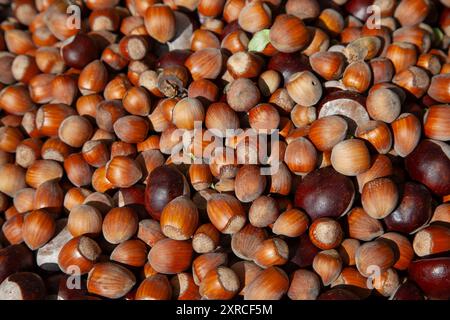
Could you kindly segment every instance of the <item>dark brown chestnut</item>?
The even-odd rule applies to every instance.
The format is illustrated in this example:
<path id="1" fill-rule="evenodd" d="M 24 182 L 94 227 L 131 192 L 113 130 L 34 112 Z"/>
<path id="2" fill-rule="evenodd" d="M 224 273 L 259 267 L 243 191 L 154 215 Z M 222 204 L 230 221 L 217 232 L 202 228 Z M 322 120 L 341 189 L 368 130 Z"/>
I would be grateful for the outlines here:
<path id="1" fill-rule="evenodd" d="M 16 272 L 27 270 L 32 268 L 34 259 L 32 252 L 23 244 L 19 244 L 17 245 L 12 245 L 0 250 L 0 283 L 10 275 Z"/>
<path id="2" fill-rule="evenodd" d="M 307 57 L 304 55 L 297 52 L 293 53 L 284 53 L 280 52 L 271 57 L 268 64 L 268 69 L 277 71 L 281 73 L 286 83 L 290 77 L 295 73 L 308 70 L 311 70 L 311 68 Z"/>
<path id="3" fill-rule="evenodd" d="M 355 195 L 355 189 L 351 179 L 337 172 L 331 167 L 321 168 L 308 174 L 298 185 L 295 197 L 295 205 L 306 210 L 306 213 L 314 220 L 321 217 L 338 217 L 346 213 L 350 208 L 353 203 Z"/>
<path id="4" fill-rule="evenodd" d="M 336 287 L 338 288 L 333 288 L 321 294 L 318 298 L 318 300 L 360 300 L 360 298 L 354 293 L 350 290 L 343 288 Z"/>
<path id="5" fill-rule="evenodd" d="M 189 191 L 187 183 L 183 175 L 176 169 L 170 166 L 165 165 L 157 168 L 152 171 L 147 179 L 147 184 L 145 194 L 145 206 L 149 214 L 158 221 L 164 208 L 170 201 L 179 196 L 189 194 Z"/>
<path id="6" fill-rule="evenodd" d="M 450 257 L 444 257 L 440 258 L 435 258 L 420 260 L 412 262 L 408 270 L 410 280 L 414 281 L 423 291 L 428 298 L 447 300 L 450 299 Z"/>
<path id="7" fill-rule="evenodd" d="M 429 140 L 422 140 L 419 144 L 414 150 L 414 151 L 407 156 L 405 160 L 406 169 L 411 177 L 413 179 L 420 182 L 429 188 L 434 193 L 440 196 L 444 196 L 450 194 L 450 146 L 444 142 Z"/>
<path id="8" fill-rule="evenodd" d="M 392 300 L 425 300 L 423 292 L 419 289 L 415 283 L 409 280 L 407 280 L 407 281 L 400 285 L 400 286 L 393 295 Z"/>
<path id="9" fill-rule="evenodd" d="M 301 268 L 304 268 L 312 265 L 315 257 L 320 250 L 319 248 L 314 245 L 309 236 L 308 232 L 306 232 L 299 237 L 297 242 L 292 244 L 289 249 L 289 251 L 291 254 L 290 262 L 296 265 Z"/>
<path id="10" fill-rule="evenodd" d="M 389 231 L 395 231 L 403 233 L 412 233 L 429 221 L 432 215 L 431 200 L 432 200 L 431 195 L 427 188 L 418 183 L 412 182 L 405 182 L 401 191 L 402 197 L 399 206 L 389 215 L 383 219 Z"/>
<path id="11" fill-rule="evenodd" d="M 79 33 L 78 34 L 66 40 L 63 44 L 61 51 L 65 64 L 71 67 L 82 70 L 87 64 L 98 58 L 99 54 L 97 47 L 93 40 L 87 35 Z"/>

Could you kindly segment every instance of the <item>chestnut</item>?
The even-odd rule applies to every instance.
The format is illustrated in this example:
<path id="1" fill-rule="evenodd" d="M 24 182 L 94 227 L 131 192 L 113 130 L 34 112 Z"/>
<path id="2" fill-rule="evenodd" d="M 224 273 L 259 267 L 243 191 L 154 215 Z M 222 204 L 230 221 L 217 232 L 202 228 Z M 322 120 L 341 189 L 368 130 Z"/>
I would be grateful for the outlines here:
<path id="1" fill-rule="evenodd" d="M 405 159 L 405 163 L 406 169 L 411 177 L 413 179 L 420 182 L 429 188 L 434 193 L 441 196 L 444 196 L 450 193 L 450 182 L 449 178 L 450 162 L 448 145 L 442 142 L 430 140 L 422 140 L 419 144 Z"/>
<path id="2" fill-rule="evenodd" d="M 303 180 L 298 184 L 295 197 L 295 205 L 304 209 L 309 216 L 314 220 L 321 217 L 338 217 L 346 213 L 351 207 L 353 203 L 355 195 L 355 191 L 353 183 L 351 179 L 337 172 L 332 167 L 325 167 L 327 168 L 317 169 L 305 176 Z M 339 195 L 334 191 L 341 190 Z"/>
<path id="3" fill-rule="evenodd" d="M 401 284 L 394 294 L 392 298 L 394 300 L 425 300 L 425 298 L 423 292 L 418 288 L 416 284 L 409 280 L 408 280 Z"/>
<path id="4" fill-rule="evenodd" d="M 450 259 L 449 257 L 443 257 L 441 258 L 435 258 L 419 260 L 412 262 L 408 270 L 409 277 L 413 281 L 421 288 L 427 297 L 437 299 L 448 300 L 450 297 L 449 271 Z"/>
<path id="5" fill-rule="evenodd" d="M 432 215 L 431 204 L 431 195 L 427 188 L 418 183 L 410 182 L 406 182 L 402 187 L 401 191 L 402 196 L 398 207 L 389 215 L 383 219 L 389 231 L 396 231 L 404 233 L 412 233 L 429 221 Z"/>
<path id="6" fill-rule="evenodd" d="M 172 167 L 164 165 L 166 166 L 161 166 L 153 170 L 150 174 L 147 180 L 147 184 L 145 192 L 145 206 L 149 214 L 154 218 L 158 220 L 160 219 L 161 213 L 164 208 L 170 201 L 179 196 L 189 194 L 189 189 L 187 188 L 187 184 L 183 175 L 179 171 Z"/>
<path id="7" fill-rule="evenodd" d="M 82 33 L 78 33 L 64 41 L 61 50 L 62 55 L 65 64 L 71 67 L 82 70 L 87 64 L 98 58 L 99 54 L 97 46 L 90 36 Z"/>
<path id="8" fill-rule="evenodd" d="M 350 123 L 351 127 L 349 129 L 353 130 L 353 126 L 365 123 L 370 120 L 369 115 L 366 109 L 366 98 L 356 92 L 338 90 L 328 94 L 321 99 L 317 108 L 318 110 L 318 118 L 333 115 L 341 115 L 351 120 Z"/>
<path id="9" fill-rule="evenodd" d="M 5 300 L 43 300 L 45 296 L 46 290 L 43 279 L 37 274 L 30 272 L 19 272 L 11 275 L 4 280 L 0 285 L 0 299 Z"/>
<path id="10" fill-rule="evenodd" d="M 8 276 L 17 272 L 29 270 L 33 269 L 34 260 L 32 251 L 24 244 L 16 244 L 0 249 L 0 281 L 4 281 Z"/>

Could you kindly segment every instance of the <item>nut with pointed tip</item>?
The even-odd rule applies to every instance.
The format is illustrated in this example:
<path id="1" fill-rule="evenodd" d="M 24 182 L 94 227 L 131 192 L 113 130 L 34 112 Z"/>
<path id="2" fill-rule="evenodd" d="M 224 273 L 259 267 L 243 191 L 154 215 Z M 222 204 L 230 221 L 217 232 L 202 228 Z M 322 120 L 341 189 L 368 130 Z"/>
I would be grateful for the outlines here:
<path id="1" fill-rule="evenodd" d="M 212 300 L 228 300 L 233 298 L 237 294 L 240 287 L 239 279 L 235 272 L 231 269 L 223 266 L 220 266 L 209 271 L 205 276 L 201 282 L 199 290 L 200 295 L 205 299 Z"/>
<path id="2" fill-rule="evenodd" d="M 310 56 L 310 61 L 312 69 L 326 80 L 338 80 L 342 75 L 344 70 L 345 64 L 345 57 L 342 53 L 338 52 L 326 51 L 328 52 L 316 52 Z"/>
<path id="3" fill-rule="evenodd" d="M 97 263 L 89 273 L 87 281 L 87 288 L 88 292 L 112 299 L 117 299 L 126 295 L 136 283 L 136 278 L 128 269 L 115 263 L 107 262 Z"/>
<path id="4" fill-rule="evenodd" d="M 421 230 L 415 235 L 413 243 L 414 252 L 420 257 L 442 253 L 450 250 L 450 229 L 445 226 L 435 224 L 427 227 Z"/>
<path id="5" fill-rule="evenodd" d="M 71 274 L 74 272 L 74 267 L 78 267 L 77 272 L 81 275 L 88 273 L 93 267 L 96 261 L 99 257 L 101 253 L 101 249 L 97 243 L 93 240 L 85 236 L 80 236 L 72 239 L 67 242 L 61 249 L 58 256 L 58 266 L 64 273 Z"/>
<path id="6" fill-rule="evenodd" d="M 106 164 L 106 177 L 115 187 L 126 188 L 131 186 L 138 182 L 142 177 L 142 172 L 138 164 L 134 160 L 129 158 L 125 156 L 116 156 Z"/>
<path id="7" fill-rule="evenodd" d="M 22 227 L 22 233 L 23 239 L 25 243 L 31 250 L 35 250 L 41 247 L 47 243 L 54 235 L 56 230 L 56 224 L 54 219 L 52 215 L 44 210 L 35 210 L 25 215 Z"/>
<path id="8" fill-rule="evenodd" d="M 390 214 L 396 207 L 398 202 L 399 197 L 398 190 L 396 185 L 391 179 L 382 177 L 370 181 L 365 184 L 362 191 L 361 196 L 361 201 L 364 209 L 368 215 L 376 219 L 380 219 L 384 218 Z"/>
<path id="9" fill-rule="evenodd" d="M 351 266 L 355 265 L 355 256 L 356 252 L 360 245 L 359 241 L 355 239 L 347 238 L 346 240 L 345 238 L 339 247 L 338 250 L 341 257 L 344 265 Z"/>
<path id="10" fill-rule="evenodd" d="M 430 85 L 430 79 L 426 71 L 421 68 L 413 66 L 409 66 L 408 68 L 397 73 L 392 80 L 393 83 L 410 93 L 417 98 L 422 97 L 427 91 Z"/>
<path id="11" fill-rule="evenodd" d="M 409 155 L 416 147 L 420 141 L 421 131 L 421 126 L 420 122 L 414 114 L 408 113 L 402 113 L 396 120 L 391 123 L 394 139 L 394 149 L 400 157 L 405 157 Z"/>
<path id="12" fill-rule="evenodd" d="M 71 234 L 75 237 L 83 235 L 96 235 L 100 234 L 102 227 L 102 216 L 99 210 L 89 205 L 82 204 L 75 207 L 70 211 L 67 224 L 68 229 Z"/>
<path id="13" fill-rule="evenodd" d="M 128 240 L 117 245 L 112 252 L 110 257 L 111 261 L 119 262 L 119 263 L 135 267 L 140 267 L 144 266 L 147 259 L 147 248 L 145 244 L 140 240 Z"/>
<path id="14" fill-rule="evenodd" d="M 201 78 L 215 80 L 221 73 L 225 65 L 224 57 L 220 49 L 212 48 L 206 48 L 195 52 L 189 56 L 184 65 L 188 68 L 194 80 L 203 79 Z"/>
<path id="15" fill-rule="evenodd" d="M 297 269 L 291 276 L 291 280 L 289 289 L 287 293 L 288 297 L 292 300 L 315 300 L 319 295 L 321 286 L 320 279 L 317 274 L 311 271 L 304 269 Z"/>
<path id="16" fill-rule="evenodd" d="M 144 21 L 145 27 L 149 35 L 156 40 L 161 43 L 166 43 L 174 37 L 176 32 L 176 28 L 175 23 L 176 21 L 174 13 L 170 7 L 166 5 L 162 4 L 154 4 L 147 9 L 144 16 Z"/>
<path id="17" fill-rule="evenodd" d="M 406 42 L 394 42 L 387 47 L 386 58 L 390 59 L 393 64 L 395 69 L 395 73 L 397 74 L 411 66 L 415 65 L 417 58 L 417 52 L 415 47 L 413 44 Z"/>
<path id="18" fill-rule="evenodd" d="M 316 148 L 321 151 L 331 151 L 336 144 L 345 139 L 346 133 L 347 135 L 348 126 L 347 122 L 341 117 L 336 115 L 331 115 L 315 120 L 311 125 L 308 136 Z"/>
<path id="19" fill-rule="evenodd" d="M 350 211 L 347 217 L 349 233 L 349 236 L 356 239 L 364 241 L 370 241 L 376 238 L 384 233 L 383 227 L 380 221 L 370 216 L 366 213 L 364 209 L 357 207 Z"/>
<path id="20" fill-rule="evenodd" d="M 144 219 L 139 222 L 138 227 L 137 237 L 148 245 L 152 247 L 159 241 L 166 238 L 162 232 L 161 229 L 159 222 L 155 220 L 149 219 Z"/>
<path id="21" fill-rule="evenodd" d="M 319 252 L 315 257 L 313 261 L 313 265 L 312 266 L 315 272 L 321 277 L 323 285 L 328 286 L 337 279 L 341 272 L 342 268 L 342 260 L 339 254 L 336 250 L 332 249 L 331 250 L 327 250 Z"/>
<path id="22" fill-rule="evenodd" d="M 241 9 L 238 17 L 238 21 L 239 25 L 243 30 L 251 33 L 255 33 L 269 27 L 271 23 L 272 17 L 271 11 L 269 7 L 265 2 L 261 1 L 253 1 L 245 4 L 245 6 Z"/>
<path id="23" fill-rule="evenodd" d="M 187 196 L 181 196 L 174 199 L 166 205 L 161 214 L 160 221 L 161 227 L 163 234 L 172 239 L 177 240 L 186 240 L 191 238 L 197 228 L 199 217 L 197 208 L 194 203 Z"/>
<path id="24" fill-rule="evenodd" d="M 289 281 L 288 277 L 284 271 L 276 267 L 269 267 L 258 274 L 255 278 L 246 288 L 244 295 L 244 300 L 278 300 L 288 291 L 289 287 Z"/>
<path id="25" fill-rule="evenodd" d="M 143 280 L 137 289 L 135 297 L 136 300 L 170 300 L 172 296 L 172 288 L 170 283 L 166 275 L 159 274 L 155 274 L 150 276 Z"/>
<path id="26" fill-rule="evenodd" d="M 433 76 L 432 80 L 431 78 L 431 83 L 427 91 L 429 96 L 435 100 L 442 103 L 450 103 L 450 77 L 448 73 L 446 74 L 442 74 Z"/>
<path id="27" fill-rule="evenodd" d="M 318 159 L 316 150 L 311 142 L 303 137 L 301 137 L 289 143 L 287 147 L 285 152 L 284 161 L 287 165 L 291 171 L 298 175 L 304 175 L 312 171 L 316 168 Z"/>
<path id="28" fill-rule="evenodd" d="M 235 192 L 236 196 L 240 201 L 245 203 L 253 201 L 263 194 L 266 184 L 266 177 L 260 174 L 260 167 L 256 165 L 245 165 L 239 169 L 235 178 Z"/>
<path id="29" fill-rule="evenodd" d="M 381 154 L 386 154 L 391 150 L 392 146 L 392 135 L 387 124 L 381 121 L 368 121 L 367 123 L 358 125 L 355 134 L 357 137 L 363 139 L 367 141 Z"/>
<path id="30" fill-rule="evenodd" d="M 372 77 L 372 72 L 369 65 L 363 61 L 357 61 L 349 64 L 344 71 L 343 76 L 342 83 L 349 89 L 361 93 L 365 92 L 369 87 L 371 83 Z"/>
<path id="31" fill-rule="evenodd" d="M 369 151 L 365 144 L 362 140 L 356 139 L 348 139 L 340 142 L 333 147 L 331 154 L 331 163 L 334 169 L 340 173 L 349 176 L 355 176 L 362 173 L 370 168 L 370 156 Z"/>
<path id="32" fill-rule="evenodd" d="M 402 100 L 399 94 L 395 90 L 388 87 L 386 88 L 381 87 L 376 89 L 372 88 L 369 92 L 366 102 L 367 110 L 371 118 L 388 123 L 393 122 L 400 114 L 401 110 Z"/>
<path id="33" fill-rule="evenodd" d="M 278 51 L 283 52 L 289 53 L 297 51 L 302 49 L 309 43 L 310 39 L 310 34 L 308 28 L 304 24 L 302 20 L 295 16 L 290 14 L 281 14 L 276 17 L 274 22 L 270 29 L 269 38 L 270 38 L 270 42 Z"/>
<path id="34" fill-rule="evenodd" d="M 289 79 L 286 84 L 286 88 L 288 92 L 290 97 L 297 103 L 303 106 L 310 106 L 314 105 L 318 102 L 322 95 L 322 87 L 321 83 L 317 77 L 313 73 L 309 71 L 302 71 L 293 74 Z"/>
<path id="35" fill-rule="evenodd" d="M 383 240 L 376 240 L 371 242 L 367 242 L 361 245 L 357 250 L 355 258 L 356 262 L 356 266 L 359 272 L 364 276 L 368 277 L 374 272 L 374 268 L 378 268 L 378 271 L 383 272 L 387 270 L 394 265 L 398 258 L 395 251 L 392 247 L 391 244 Z"/>
<path id="36" fill-rule="evenodd" d="M 215 253 L 209 253 L 203 254 L 197 257 L 192 263 L 192 269 L 193 279 L 196 285 L 200 285 L 203 280 L 210 271 L 213 270 L 222 265 L 226 265 L 228 260 L 226 253 L 217 252 Z"/>
<path id="37" fill-rule="evenodd" d="M 158 272 L 168 274 L 175 274 L 183 271 L 190 267 L 193 253 L 192 244 L 187 241 L 179 241 L 167 238 L 159 241 L 153 246 L 149 253 L 148 258 L 150 265 Z"/>
<path id="38" fill-rule="evenodd" d="M 184 273 L 179 273 L 172 278 L 170 282 L 171 282 L 173 293 L 173 297 L 178 300 L 200 300 L 201 297 L 199 293 L 199 287 L 195 283 L 192 275 L 189 273 L 182 272 Z"/>
<path id="39" fill-rule="evenodd" d="M 367 298 L 371 292 L 367 285 L 367 278 L 362 275 L 356 268 L 352 267 L 345 267 L 339 276 L 331 285 L 332 288 L 341 288 L 341 286 L 350 290 L 350 292 L 357 296 L 359 299 L 363 298 Z"/>
<path id="40" fill-rule="evenodd" d="M 307 229 L 309 220 L 307 215 L 303 211 L 296 209 L 289 209 L 280 214 L 280 215 L 277 219 L 273 225 L 272 230 L 273 234 L 282 235 L 289 237 L 297 237 L 304 233 Z"/>
<path id="41" fill-rule="evenodd" d="M 287 261 L 289 254 L 289 250 L 288 246 L 285 241 L 280 238 L 272 238 L 263 241 L 260 246 L 256 250 L 254 256 L 254 262 L 258 265 L 264 268 L 280 265 L 284 265 Z"/>
<path id="42" fill-rule="evenodd" d="M 448 105 L 432 105 L 427 111 L 424 117 L 424 132 L 427 137 L 433 139 L 442 141 L 446 141 L 450 140 L 450 109 Z"/>
<path id="43" fill-rule="evenodd" d="M 247 224 L 247 225 L 237 232 L 232 235 L 231 244 L 231 248 L 234 254 L 238 257 L 242 259 L 249 260 L 254 260 L 257 250 L 263 242 L 267 239 L 267 235 L 264 229 L 255 227 L 251 224 Z"/>
<path id="44" fill-rule="evenodd" d="M 221 232 L 227 234 L 232 234 L 240 230 L 244 225 L 246 221 L 246 216 L 243 208 L 238 199 L 230 195 L 226 194 L 213 194 L 207 203 L 207 210 L 208 216 L 212 224 Z"/>
<path id="45" fill-rule="evenodd" d="M 252 225 L 259 228 L 266 227 L 275 222 L 279 214 L 279 210 L 275 199 L 271 197 L 265 196 L 263 195 L 254 200 L 252 203 L 248 213 L 249 221 Z"/>
<path id="46" fill-rule="evenodd" d="M 193 234 L 192 244 L 194 251 L 198 253 L 204 253 L 213 252 L 217 247 L 219 243 L 220 239 L 220 232 L 210 223 L 206 223 L 197 228 L 194 235 Z"/>
<path id="47" fill-rule="evenodd" d="M 19 214 L 17 215 L 12 217 L 7 220 L 2 224 L 1 229 L 3 235 L 6 239 L 11 245 L 19 244 L 23 242 L 22 228 L 23 226 L 24 216 L 23 214 Z"/>
<path id="48" fill-rule="evenodd" d="M 100 60 L 94 60 L 84 67 L 79 76 L 78 81 L 78 85 L 79 89 L 83 95 L 84 95 L 102 92 L 105 87 L 107 83 L 108 79 L 108 73 L 106 68 Z"/>
<path id="49" fill-rule="evenodd" d="M 104 218 L 102 228 L 103 235 L 108 242 L 114 244 L 118 244 L 123 242 L 131 238 L 136 234 L 138 227 L 138 218 L 136 212 L 132 209 L 128 207 L 121 207 L 119 208 L 114 208 L 108 212 Z"/>
<path id="50" fill-rule="evenodd" d="M 396 8 L 394 13 L 394 17 L 399 21 L 402 26 L 410 26 L 414 25 L 419 24 L 426 18 L 430 11 L 432 7 L 430 1 L 424 0 L 405 0 L 398 4 Z"/>

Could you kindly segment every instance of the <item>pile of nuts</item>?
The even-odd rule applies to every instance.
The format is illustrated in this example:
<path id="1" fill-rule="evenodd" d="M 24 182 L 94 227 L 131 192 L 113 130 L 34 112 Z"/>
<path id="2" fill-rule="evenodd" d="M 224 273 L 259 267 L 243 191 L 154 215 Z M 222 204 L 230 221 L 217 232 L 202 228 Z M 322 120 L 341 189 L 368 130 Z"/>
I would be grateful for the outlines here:
<path id="1" fill-rule="evenodd" d="M 309 300 L 387 298 L 399 300 L 450 299 L 450 50 L 450 0 L 0 0 L 0 299 L 214 299 Z"/>

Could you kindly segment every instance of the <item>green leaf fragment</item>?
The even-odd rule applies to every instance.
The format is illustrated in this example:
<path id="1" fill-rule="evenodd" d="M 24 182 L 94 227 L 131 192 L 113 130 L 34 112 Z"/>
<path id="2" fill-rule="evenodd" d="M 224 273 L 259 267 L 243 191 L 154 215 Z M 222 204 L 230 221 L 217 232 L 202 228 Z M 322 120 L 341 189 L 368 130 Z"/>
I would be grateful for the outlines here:
<path id="1" fill-rule="evenodd" d="M 265 29 L 255 33 L 253 37 L 250 41 L 248 45 L 248 50 L 250 51 L 254 51 L 259 52 L 263 51 L 270 42 L 269 38 L 269 34 L 270 30 L 269 29 Z"/>

